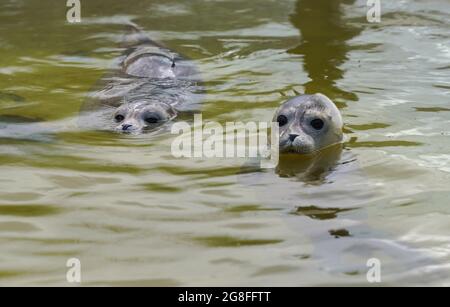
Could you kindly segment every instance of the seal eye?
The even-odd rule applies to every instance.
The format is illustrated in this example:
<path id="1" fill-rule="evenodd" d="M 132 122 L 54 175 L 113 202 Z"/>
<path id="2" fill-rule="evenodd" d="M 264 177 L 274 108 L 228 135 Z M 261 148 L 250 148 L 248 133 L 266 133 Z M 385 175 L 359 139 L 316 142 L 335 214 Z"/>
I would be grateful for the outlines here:
<path id="1" fill-rule="evenodd" d="M 126 118 L 122 115 L 119 114 L 115 116 L 115 120 L 118 122 L 121 122 Z"/>
<path id="2" fill-rule="evenodd" d="M 321 119 L 316 119 L 312 120 L 310 124 L 311 124 L 312 127 L 316 130 L 321 130 L 324 126 L 324 121 Z"/>
<path id="3" fill-rule="evenodd" d="M 279 115 L 277 118 L 277 122 L 278 122 L 280 127 L 286 125 L 288 121 L 287 117 L 284 115 Z"/>
<path id="4" fill-rule="evenodd" d="M 148 116 L 150 117 L 146 117 L 145 120 L 147 123 L 152 124 L 158 123 L 159 120 L 160 119 L 155 116 Z"/>

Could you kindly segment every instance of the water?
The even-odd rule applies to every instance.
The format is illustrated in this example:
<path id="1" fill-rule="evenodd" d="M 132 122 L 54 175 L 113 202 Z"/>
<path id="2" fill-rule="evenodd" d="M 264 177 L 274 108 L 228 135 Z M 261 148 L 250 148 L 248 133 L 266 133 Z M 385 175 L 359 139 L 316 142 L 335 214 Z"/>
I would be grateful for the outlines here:
<path id="1" fill-rule="evenodd" d="M 382 23 L 367 24 L 365 1 L 271 0 L 247 1 L 117 1 L 82 1 L 82 24 L 67 24 L 65 6 L 54 1 L 3 0 L 0 5 L 0 190 L 0 285 L 66 285 L 66 260 L 74 257 L 81 260 L 83 285 L 366 285 L 367 259 L 376 257 L 382 262 L 382 284 L 450 285 L 450 241 L 449 210 L 450 158 L 449 152 L 450 94 L 450 4 L 447 0 L 382 2 Z M 213 159 L 200 160 L 176 159 L 170 155 L 171 134 L 132 136 L 85 130 L 76 121 L 87 94 L 122 52 L 119 45 L 127 21 L 138 23 L 151 37 L 194 60 L 202 73 L 206 92 L 202 106 L 203 119 L 215 121 L 270 121 L 277 105 L 296 93 L 323 92 L 340 106 L 346 126 L 346 142 L 344 152 L 325 154 L 315 161 L 292 161 L 276 170 L 256 171 L 245 167 L 245 161 Z M 333 162 L 331 171 L 318 170 L 322 159 Z"/>

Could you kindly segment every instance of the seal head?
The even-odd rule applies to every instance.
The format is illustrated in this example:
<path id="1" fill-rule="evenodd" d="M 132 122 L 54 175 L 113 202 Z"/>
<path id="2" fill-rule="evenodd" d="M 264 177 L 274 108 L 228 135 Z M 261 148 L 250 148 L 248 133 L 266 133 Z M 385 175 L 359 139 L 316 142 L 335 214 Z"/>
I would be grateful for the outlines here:
<path id="1" fill-rule="evenodd" d="M 335 104 L 323 94 L 316 94 L 312 95 L 302 95 L 291 99 L 282 104 L 275 114 L 273 121 L 278 123 L 280 128 L 279 149 L 281 153 L 291 153 L 308 154 L 341 142 L 343 138 L 343 123 L 341 115 Z"/>
<path id="2" fill-rule="evenodd" d="M 162 102 L 142 100 L 124 104 L 117 109 L 113 116 L 117 126 L 114 130 L 127 133 L 140 133 L 146 130 L 154 129 L 171 120 L 176 117 L 177 114 L 174 108 L 170 105 Z"/>

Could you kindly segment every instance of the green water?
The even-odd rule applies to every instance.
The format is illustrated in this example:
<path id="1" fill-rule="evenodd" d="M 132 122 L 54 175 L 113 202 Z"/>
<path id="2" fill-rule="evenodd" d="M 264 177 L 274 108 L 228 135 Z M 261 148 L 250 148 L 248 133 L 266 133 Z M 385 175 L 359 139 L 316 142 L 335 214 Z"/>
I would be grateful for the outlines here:
<path id="1" fill-rule="evenodd" d="M 366 1 L 283 0 L 233 1 L 204 1 L 82 0 L 82 24 L 67 24 L 65 1 L 2 0 L 0 9 L 0 285 L 66 285 L 66 261 L 71 257 L 81 259 L 83 285 L 212 285 L 258 285 L 263 286 L 300 285 L 366 285 L 367 259 L 375 257 L 381 260 L 383 285 L 405 284 L 450 285 L 450 156 L 449 152 L 450 96 L 450 3 L 446 0 L 416 1 L 382 1 L 382 20 L 378 25 L 366 22 Z M 170 155 L 171 134 L 132 136 L 84 130 L 77 125 L 77 117 L 88 93 L 123 50 L 118 47 L 127 21 L 138 23 L 152 37 L 195 61 L 204 78 L 206 93 L 201 110 L 205 121 L 270 121 L 277 105 L 296 93 L 325 93 L 340 106 L 346 126 L 346 146 L 338 163 L 327 173 L 290 177 L 274 171 L 248 171 L 241 160 L 207 159 L 176 159 Z"/>

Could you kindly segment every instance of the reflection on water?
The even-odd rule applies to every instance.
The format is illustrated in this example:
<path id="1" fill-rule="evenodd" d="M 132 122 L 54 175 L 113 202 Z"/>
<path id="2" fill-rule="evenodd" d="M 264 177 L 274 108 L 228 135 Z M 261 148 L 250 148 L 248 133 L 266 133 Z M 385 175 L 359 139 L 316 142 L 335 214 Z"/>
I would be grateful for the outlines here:
<path id="1" fill-rule="evenodd" d="M 310 155 L 299 155 L 289 154 L 280 156 L 280 160 L 276 170 L 277 174 L 282 177 L 295 177 L 304 182 L 320 184 L 330 172 L 332 172 L 334 168 L 337 164 L 341 157 L 342 149 L 342 145 L 336 145 L 314 153 Z"/>
<path id="2" fill-rule="evenodd" d="M 448 196 L 450 179 L 448 97 L 450 8 L 447 0 L 383 2 L 382 24 L 370 25 L 365 21 L 366 1 L 279 0 L 239 1 L 120 0 L 83 2 L 83 24 L 69 25 L 65 21 L 66 6 L 40 0 L 18 1 L 8 0 L 0 2 L 0 237 L 0 284 L 45 285 L 66 285 L 66 259 L 76 257 L 82 261 L 84 285 L 263 285 L 366 285 L 367 259 L 375 256 L 383 262 L 382 284 L 449 284 L 448 258 L 450 253 Z M 141 136 L 125 136 L 110 132 L 90 131 L 78 126 L 79 111 L 90 91 L 124 50 L 119 46 L 128 20 L 137 23 L 152 38 L 194 60 L 202 74 L 207 93 L 201 107 L 204 120 L 221 122 L 271 120 L 276 107 L 285 99 L 280 93 L 291 93 L 302 84 L 306 93 L 323 92 L 340 105 L 349 139 L 345 145 L 307 157 L 284 156 L 276 170 L 258 170 L 242 167 L 243 161 L 220 159 L 176 159 L 169 154 L 173 136 L 167 131 Z M 88 120 L 100 123 L 95 113 Z"/>
<path id="3" fill-rule="evenodd" d="M 309 206 L 307 207 L 298 207 L 292 214 L 300 215 L 304 215 L 309 217 L 313 219 L 326 220 L 333 219 L 337 218 L 338 214 L 348 211 L 353 210 L 351 209 L 329 208 L 322 208 L 313 206 Z"/>
<path id="4" fill-rule="evenodd" d="M 320 92 L 328 96 L 340 106 L 345 106 L 349 100 L 352 101 L 358 100 L 356 94 L 343 90 L 335 83 L 344 77 L 344 72 L 341 66 L 348 58 L 348 53 L 350 49 L 348 41 L 360 33 L 361 29 L 350 25 L 344 20 L 342 4 L 354 4 L 355 0 L 342 0 L 338 1 L 318 0 L 300 0 L 296 2 L 295 13 L 290 16 L 290 20 L 294 26 L 300 30 L 301 36 L 301 41 L 298 46 L 289 50 L 290 53 L 302 55 L 304 70 L 308 72 L 308 75 L 311 80 L 304 84 L 306 94 L 312 94 Z"/>

